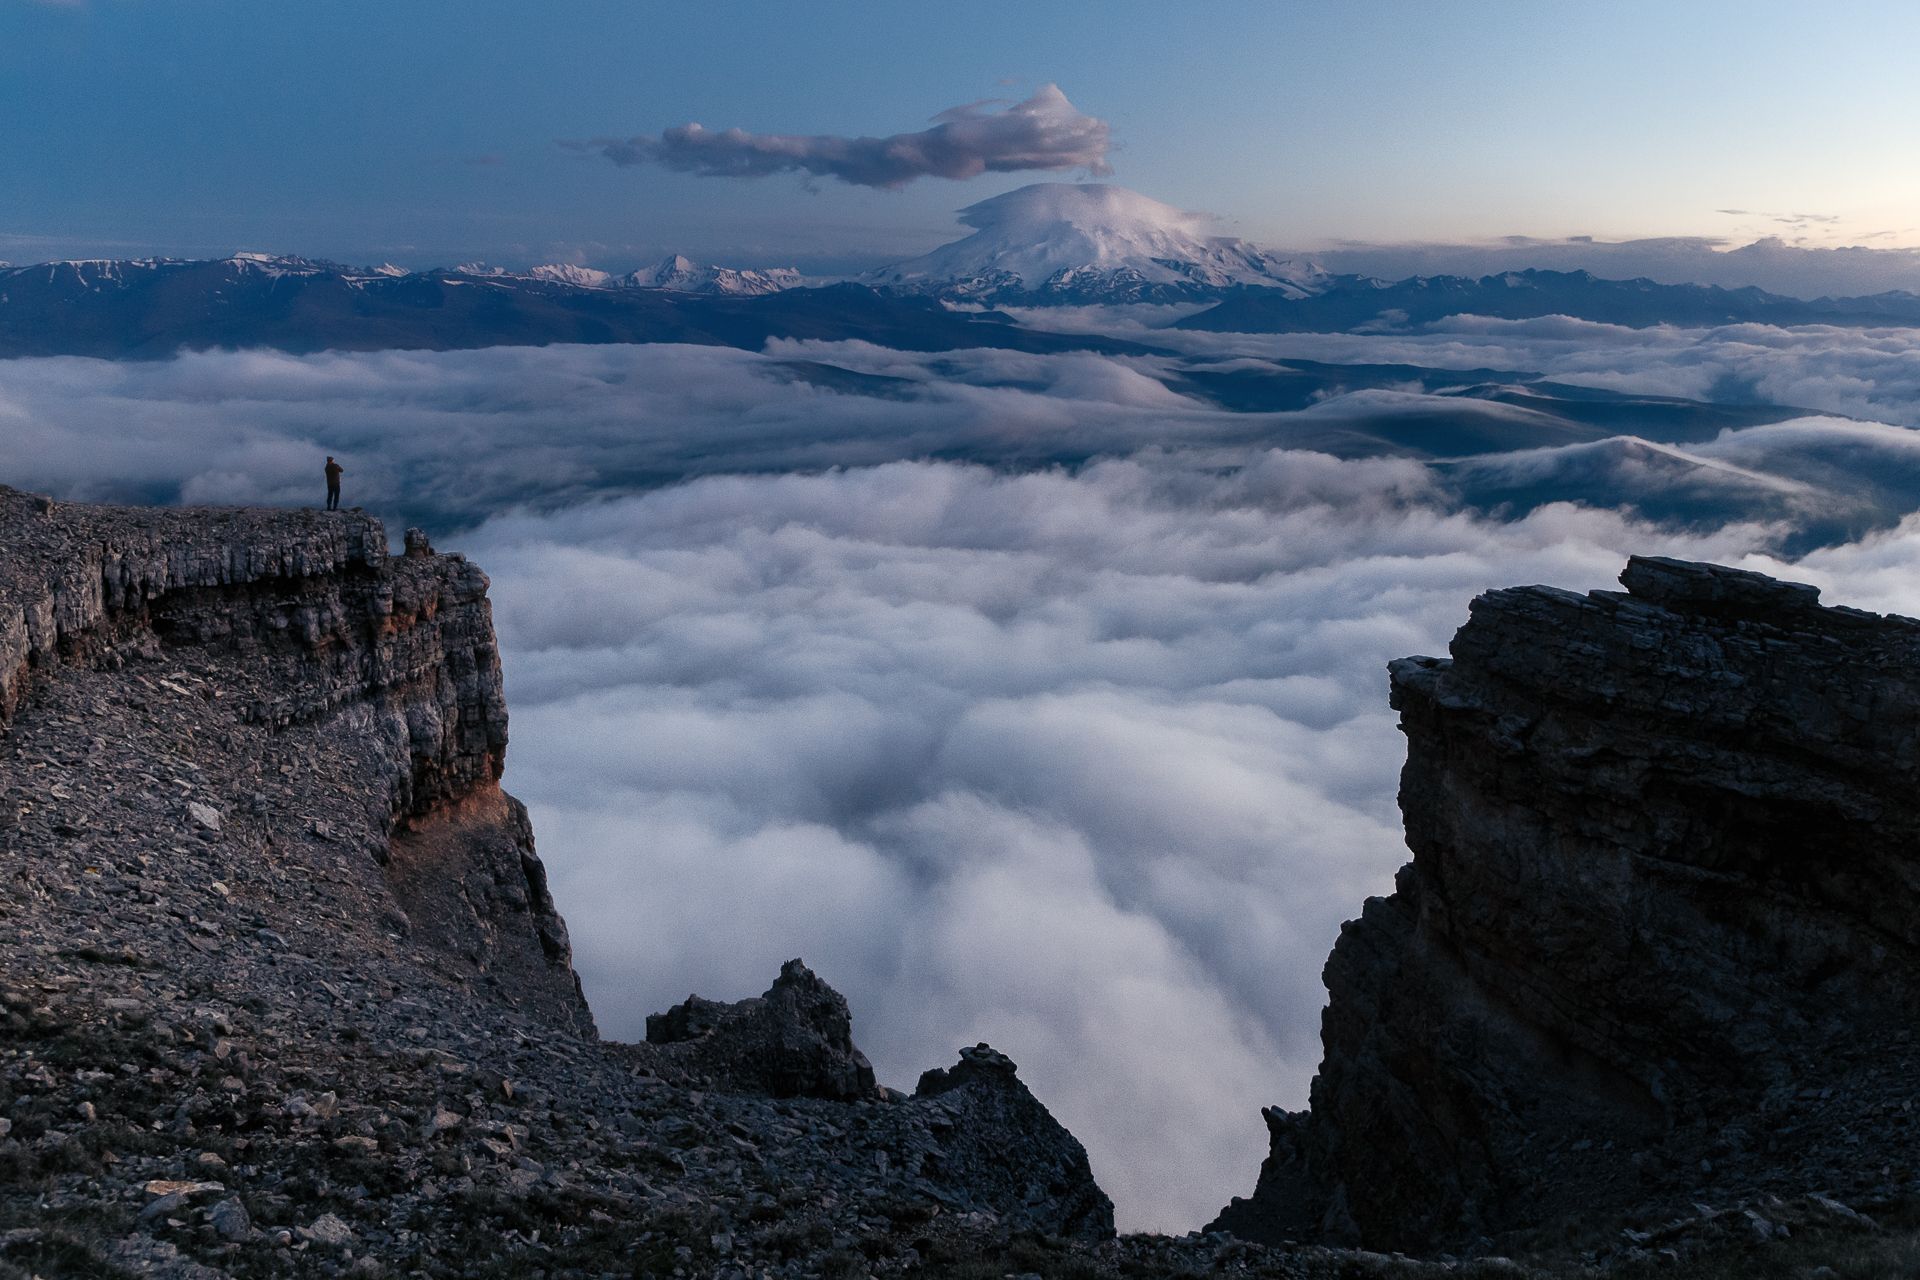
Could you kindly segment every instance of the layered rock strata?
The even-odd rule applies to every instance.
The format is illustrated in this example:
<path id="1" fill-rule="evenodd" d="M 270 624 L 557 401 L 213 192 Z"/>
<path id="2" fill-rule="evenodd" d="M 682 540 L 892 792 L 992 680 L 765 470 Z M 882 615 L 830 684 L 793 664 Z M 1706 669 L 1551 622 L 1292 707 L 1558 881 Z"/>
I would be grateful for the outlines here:
<path id="1" fill-rule="evenodd" d="M 596 1038 L 523 807 L 499 788 L 508 725 L 483 573 L 410 531 L 405 556 L 390 556 L 381 524 L 357 513 L 126 509 L 66 506 L 0 488 L 0 1274 L 307 1275 L 809 1274 L 908 1269 L 934 1257 L 1002 1249 L 1014 1231 L 1093 1243 L 1112 1237 L 1112 1217 L 1079 1145 L 1007 1071 L 968 1072 L 935 1095 L 911 1098 L 879 1089 L 856 1049 L 845 1001 L 796 961 L 767 995 L 688 1043 L 615 1045 Z"/>
<path id="2" fill-rule="evenodd" d="M 1635 557 L 1621 577 L 1627 591 L 1577 594 L 1541 586 L 1495 591 L 1477 598 L 1446 659 L 1412 658 L 1392 664 L 1392 698 L 1409 743 L 1400 796 L 1413 859 L 1343 932 L 1327 964 L 1322 1064 L 1307 1113 L 1267 1112 L 1272 1148 L 1252 1198 L 1233 1202 L 1216 1224 L 1254 1239 L 1343 1239 L 1397 1249 L 1453 1247 L 1520 1230 L 1605 1221 L 1610 1214 L 1810 1189 L 1856 1202 L 1895 1201 L 1914 1194 L 1916 1124 L 1910 1094 L 1920 1069 L 1911 1022 L 1920 971 L 1920 621 L 1820 606 L 1815 589 L 1720 567 Z"/>
<path id="3" fill-rule="evenodd" d="M 87 759 L 89 787 L 112 794 L 119 812 L 103 834 L 118 839 L 180 830 L 226 848 L 254 844 L 284 866 L 298 865 L 304 843 L 352 856 L 355 867 L 385 864 L 384 886 L 363 873 L 363 908 L 396 907 L 456 970 L 510 986 L 554 1021 L 592 1026 L 571 967 L 566 929 L 551 901 L 522 808 L 497 788 L 507 740 L 507 717 L 484 574 L 459 556 L 435 556 L 421 537 L 414 555 L 389 557 L 381 523 L 360 513 L 150 511 L 54 504 L 29 495 L 0 490 L 0 525 L 8 537 L 0 565 L 0 724 L 11 718 L 35 683 L 65 682 L 48 697 L 83 699 L 89 738 L 106 743 L 123 730 L 127 751 Z M 191 751 L 171 753 L 181 775 L 158 780 L 141 747 L 184 734 Z"/>

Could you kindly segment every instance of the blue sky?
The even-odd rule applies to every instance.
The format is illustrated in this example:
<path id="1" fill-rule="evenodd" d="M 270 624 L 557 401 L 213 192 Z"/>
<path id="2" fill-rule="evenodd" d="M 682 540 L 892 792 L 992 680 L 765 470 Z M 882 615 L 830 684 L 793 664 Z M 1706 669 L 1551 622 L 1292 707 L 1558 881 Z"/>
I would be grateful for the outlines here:
<path id="1" fill-rule="evenodd" d="M 0 0 L 0 258 L 265 249 L 426 266 L 471 257 L 627 265 L 671 248 L 725 261 L 825 264 L 906 254 L 952 238 L 954 208 L 1051 174 L 990 174 L 966 183 L 930 177 L 894 192 L 781 175 L 755 180 L 703 178 L 566 151 L 556 139 L 648 134 L 691 121 L 763 132 L 880 135 L 919 129 L 944 108 L 1058 83 L 1079 109 L 1112 125 L 1114 180 L 1177 205 L 1221 214 L 1228 229 L 1280 247 L 1313 249 L 1347 241 L 1463 241 L 1505 236 L 1783 235 L 1816 244 L 1920 245 L 1920 170 L 1911 163 L 1920 8 L 1906 4 L 1664 3 L 1072 3 L 561 3 L 221 0 Z"/>

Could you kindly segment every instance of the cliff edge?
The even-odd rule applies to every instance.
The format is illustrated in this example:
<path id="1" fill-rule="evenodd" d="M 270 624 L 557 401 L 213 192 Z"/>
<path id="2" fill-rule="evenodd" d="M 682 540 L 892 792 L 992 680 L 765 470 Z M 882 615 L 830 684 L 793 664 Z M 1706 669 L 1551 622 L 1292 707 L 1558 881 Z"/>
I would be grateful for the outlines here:
<path id="1" fill-rule="evenodd" d="M 223 918 L 254 911 L 263 927 L 325 953 L 359 950 L 358 965 L 423 952 L 447 978 L 486 989 L 545 1021 L 590 1031 L 591 1021 L 523 808 L 500 789 L 508 720 L 484 574 L 461 557 L 437 555 L 418 537 L 404 557 L 390 557 L 381 523 L 358 513 L 143 510 L 63 505 L 0 489 L 0 722 L 9 730 L 0 764 L 10 803 L 0 810 L 0 839 L 12 852 L 61 856 L 31 880 L 42 889 L 78 876 L 49 906 L 89 936 L 177 923 L 176 902 L 155 913 L 134 885 L 159 862 L 211 886 Z M 181 931 L 180 946 L 218 960 L 225 925 Z"/>
<path id="2" fill-rule="evenodd" d="M 597 1038 L 523 807 L 499 788 L 508 724 L 484 574 L 409 530 L 404 555 L 391 555 L 380 522 L 353 512 L 78 507 L 0 487 L 0 1275 L 97 1276 L 776 1274 L 894 1270 L 1003 1250 L 1014 1232 L 1087 1246 L 1112 1239 L 1114 1217 L 1080 1146 L 1032 1096 L 1006 1059 L 981 1045 L 913 1096 L 881 1089 L 853 1043 L 847 1003 L 796 960 L 762 998 L 728 1006 L 694 998 L 666 1044 L 612 1044 Z"/>
<path id="3" fill-rule="evenodd" d="M 1920 621 L 1820 606 L 1815 588 L 1710 565 L 1635 557 L 1622 575 L 1625 593 L 1522 587 L 1479 596 L 1446 659 L 1412 658 L 1392 664 L 1392 697 L 1409 744 L 1400 795 L 1412 860 L 1342 933 L 1325 969 L 1324 1057 L 1306 1113 L 1267 1112 L 1272 1148 L 1252 1197 L 1229 1205 L 1215 1225 L 1255 1239 L 1352 1240 L 1376 1247 L 1428 1250 L 1642 1215 L 1809 1194 L 1841 1211 L 1914 1195 L 1916 1126 L 1909 1093 L 1920 1066 L 1910 1021 L 1920 970 Z M 1759 1236 L 1776 1226 L 1756 1209 Z"/>

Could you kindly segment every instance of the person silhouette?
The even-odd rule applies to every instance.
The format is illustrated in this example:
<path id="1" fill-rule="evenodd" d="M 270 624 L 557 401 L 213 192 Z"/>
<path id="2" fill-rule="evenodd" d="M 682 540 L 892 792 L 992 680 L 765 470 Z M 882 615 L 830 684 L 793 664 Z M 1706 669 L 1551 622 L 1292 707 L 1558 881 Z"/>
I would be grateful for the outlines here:
<path id="1" fill-rule="evenodd" d="M 326 510 L 337 511 L 340 505 L 340 478 L 343 473 L 343 469 L 330 454 L 327 456 L 324 470 L 326 479 L 327 499 Z"/>

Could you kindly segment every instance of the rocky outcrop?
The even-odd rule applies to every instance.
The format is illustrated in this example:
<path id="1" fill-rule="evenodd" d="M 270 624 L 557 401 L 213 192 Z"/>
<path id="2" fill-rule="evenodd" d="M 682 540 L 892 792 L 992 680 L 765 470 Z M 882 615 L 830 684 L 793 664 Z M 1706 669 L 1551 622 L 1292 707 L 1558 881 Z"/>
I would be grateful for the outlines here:
<path id="1" fill-rule="evenodd" d="M 879 1097 L 879 1086 L 867 1057 L 853 1044 L 850 1012 L 846 1000 L 797 959 L 783 964 L 779 977 L 763 996 L 730 1004 L 689 996 L 688 1000 L 646 1019 L 646 1040 L 651 1045 L 675 1046 L 666 1052 L 686 1069 L 727 1085 L 780 1098 L 803 1096 L 846 1100 Z"/>
<path id="2" fill-rule="evenodd" d="M 880 1087 L 866 1057 L 853 1043 L 847 1001 L 797 959 L 785 963 L 777 980 L 763 996 L 728 1004 L 696 996 L 647 1018 L 647 1046 L 659 1049 L 654 1068 L 683 1075 L 692 1084 L 778 1098 L 812 1097 L 844 1102 L 886 1100 L 889 1160 L 911 1177 L 915 1188 L 935 1202 L 961 1213 L 991 1212 L 1003 1226 L 1094 1242 L 1114 1234 L 1114 1206 L 1095 1181 L 1085 1149 L 1026 1088 L 1012 1059 L 984 1044 L 962 1049 L 955 1067 L 926 1071 L 910 1099 Z"/>
<path id="3" fill-rule="evenodd" d="M 1719 567 L 1636 557 L 1621 576 L 1627 592 L 1571 593 L 1541 586 L 1495 591 L 1476 599 L 1447 659 L 1413 658 L 1392 664 L 1392 697 L 1409 744 L 1400 793 L 1413 860 L 1341 935 L 1325 969 L 1324 1059 L 1306 1113 L 1267 1112 L 1272 1147 L 1253 1197 L 1233 1202 L 1216 1225 L 1255 1239 L 1339 1239 L 1404 1249 L 1452 1246 L 1523 1229 L 1605 1221 L 1610 1214 L 1811 1189 L 1858 1203 L 1913 1194 L 1915 1129 L 1909 1094 L 1920 1067 L 1910 1024 L 1920 966 L 1920 621 L 1819 606 L 1816 589 Z"/>
<path id="4" fill-rule="evenodd" d="M 1100 1240 L 1114 1231 L 1114 1205 L 1095 1183 L 1084 1147 L 1056 1122 L 1018 1078 L 1016 1066 L 1009 1057 L 982 1043 L 962 1050 L 955 1067 L 926 1071 L 918 1083 L 911 1105 L 935 1115 L 934 1126 L 946 1136 L 940 1154 L 940 1175 L 951 1184 L 992 1190 L 995 1201 L 1022 1206 L 1015 1212 L 1020 1226 L 1064 1236 Z"/>

